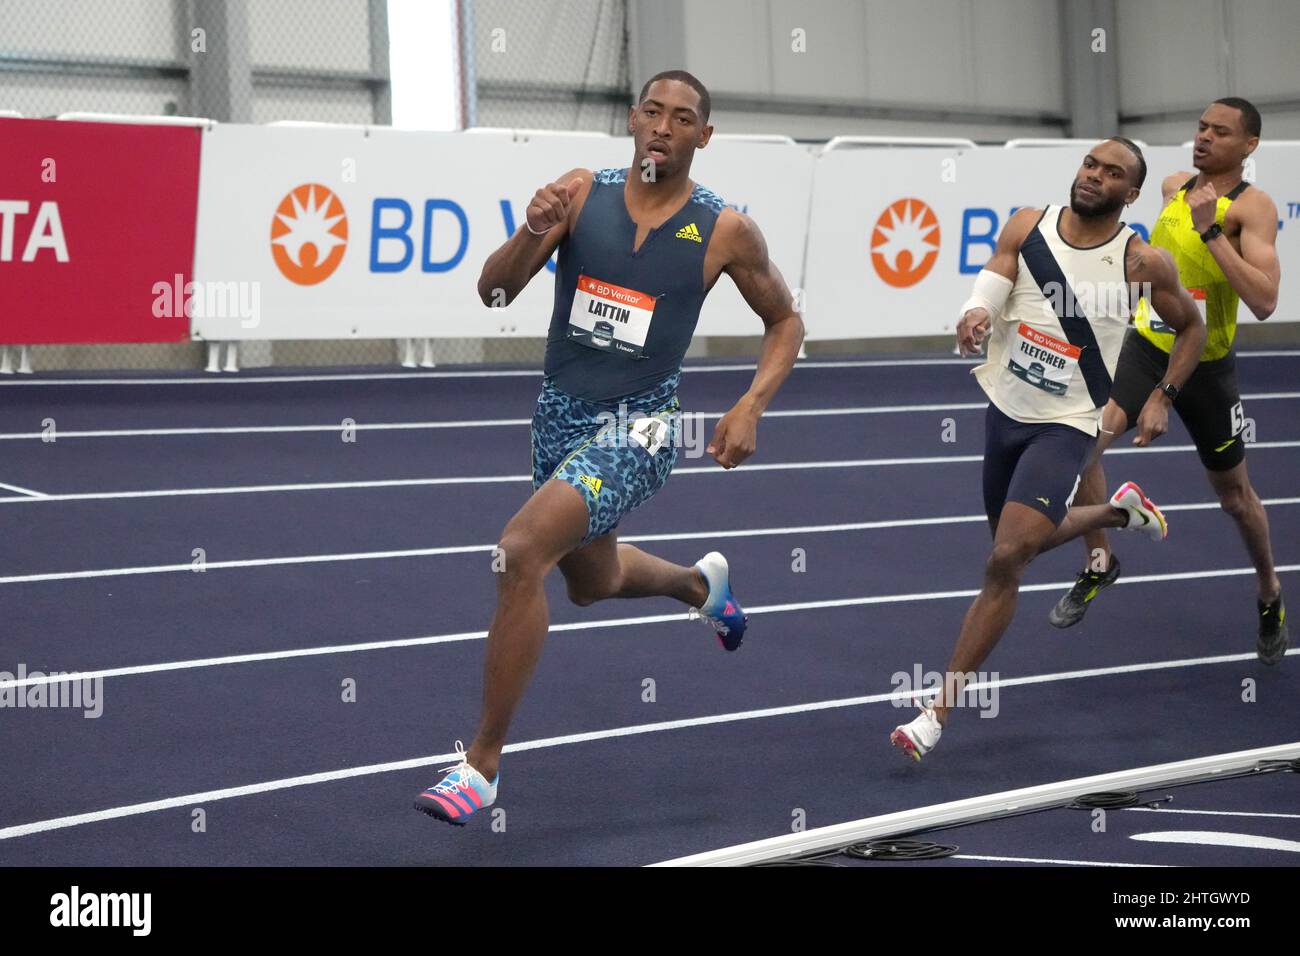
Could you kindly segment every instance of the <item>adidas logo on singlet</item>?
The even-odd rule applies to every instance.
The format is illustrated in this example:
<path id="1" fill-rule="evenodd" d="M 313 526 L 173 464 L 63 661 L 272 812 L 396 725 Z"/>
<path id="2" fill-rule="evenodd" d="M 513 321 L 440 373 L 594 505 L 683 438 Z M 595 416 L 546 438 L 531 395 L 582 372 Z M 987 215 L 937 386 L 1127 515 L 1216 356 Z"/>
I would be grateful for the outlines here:
<path id="1" fill-rule="evenodd" d="M 697 242 L 702 242 L 702 237 L 697 227 L 693 222 L 681 229 L 676 234 L 676 238 L 691 240 Z"/>

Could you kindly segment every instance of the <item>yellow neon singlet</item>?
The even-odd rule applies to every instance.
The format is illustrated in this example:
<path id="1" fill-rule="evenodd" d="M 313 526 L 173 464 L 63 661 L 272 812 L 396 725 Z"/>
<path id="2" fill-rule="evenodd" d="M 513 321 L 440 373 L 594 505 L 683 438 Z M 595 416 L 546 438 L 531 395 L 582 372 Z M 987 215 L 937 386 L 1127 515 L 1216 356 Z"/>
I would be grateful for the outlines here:
<path id="1" fill-rule="evenodd" d="M 1207 326 L 1207 339 L 1201 362 L 1220 359 L 1230 352 L 1235 334 L 1239 296 L 1229 284 L 1217 262 L 1193 225 L 1190 208 L 1185 199 L 1188 188 L 1196 181 L 1194 177 L 1180 189 L 1162 211 L 1149 240 L 1150 245 L 1168 250 L 1174 258 L 1182 284 L 1190 293 L 1200 309 Z M 1138 333 L 1166 353 L 1171 351 L 1174 341 L 1173 330 L 1162 321 L 1143 297 L 1133 318 Z M 1217 199 L 1216 222 L 1222 226 L 1229 206 L 1250 184 L 1242 182 L 1228 194 Z"/>

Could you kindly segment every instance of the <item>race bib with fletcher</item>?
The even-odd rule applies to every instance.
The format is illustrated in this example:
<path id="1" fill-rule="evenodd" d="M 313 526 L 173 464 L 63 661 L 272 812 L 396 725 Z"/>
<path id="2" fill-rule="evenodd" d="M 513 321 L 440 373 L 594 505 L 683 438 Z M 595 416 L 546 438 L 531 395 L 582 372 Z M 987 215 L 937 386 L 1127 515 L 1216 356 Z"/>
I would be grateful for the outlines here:
<path id="1" fill-rule="evenodd" d="M 1082 349 L 1020 322 L 1008 363 L 1009 370 L 1026 383 L 1054 395 L 1064 395 L 1073 377 Z"/>
<path id="2" fill-rule="evenodd" d="M 619 352 L 633 358 L 642 357 L 657 298 L 580 274 L 575 290 L 568 328 L 569 339 L 594 349 Z"/>

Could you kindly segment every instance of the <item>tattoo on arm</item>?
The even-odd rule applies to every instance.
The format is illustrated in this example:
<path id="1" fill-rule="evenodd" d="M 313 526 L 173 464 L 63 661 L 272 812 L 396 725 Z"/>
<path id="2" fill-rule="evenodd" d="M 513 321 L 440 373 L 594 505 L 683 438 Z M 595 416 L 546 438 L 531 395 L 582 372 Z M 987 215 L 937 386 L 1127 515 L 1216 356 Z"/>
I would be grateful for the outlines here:
<path id="1" fill-rule="evenodd" d="M 767 244 L 758 227 L 747 217 L 741 216 L 734 237 L 734 252 L 723 269 L 732 279 L 748 304 L 768 327 L 794 313 L 792 296 L 779 270 L 769 258 Z"/>

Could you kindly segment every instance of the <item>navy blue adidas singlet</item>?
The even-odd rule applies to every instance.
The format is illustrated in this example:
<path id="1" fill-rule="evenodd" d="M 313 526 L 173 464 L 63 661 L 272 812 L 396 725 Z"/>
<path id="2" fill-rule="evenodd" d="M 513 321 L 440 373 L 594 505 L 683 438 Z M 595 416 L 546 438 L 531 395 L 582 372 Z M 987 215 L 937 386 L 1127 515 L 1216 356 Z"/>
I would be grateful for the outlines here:
<path id="1" fill-rule="evenodd" d="M 633 252 L 637 228 L 624 203 L 627 169 L 597 170 L 574 230 L 560 243 L 555 282 L 555 294 L 544 364 L 545 376 L 562 392 L 593 402 L 615 402 L 649 390 L 677 375 L 695 330 L 705 295 L 703 262 L 716 220 L 725 205 L 721 197 L 697 183 L 686 205 L 660 227 L 648 233 L 639 251 Z"/>

